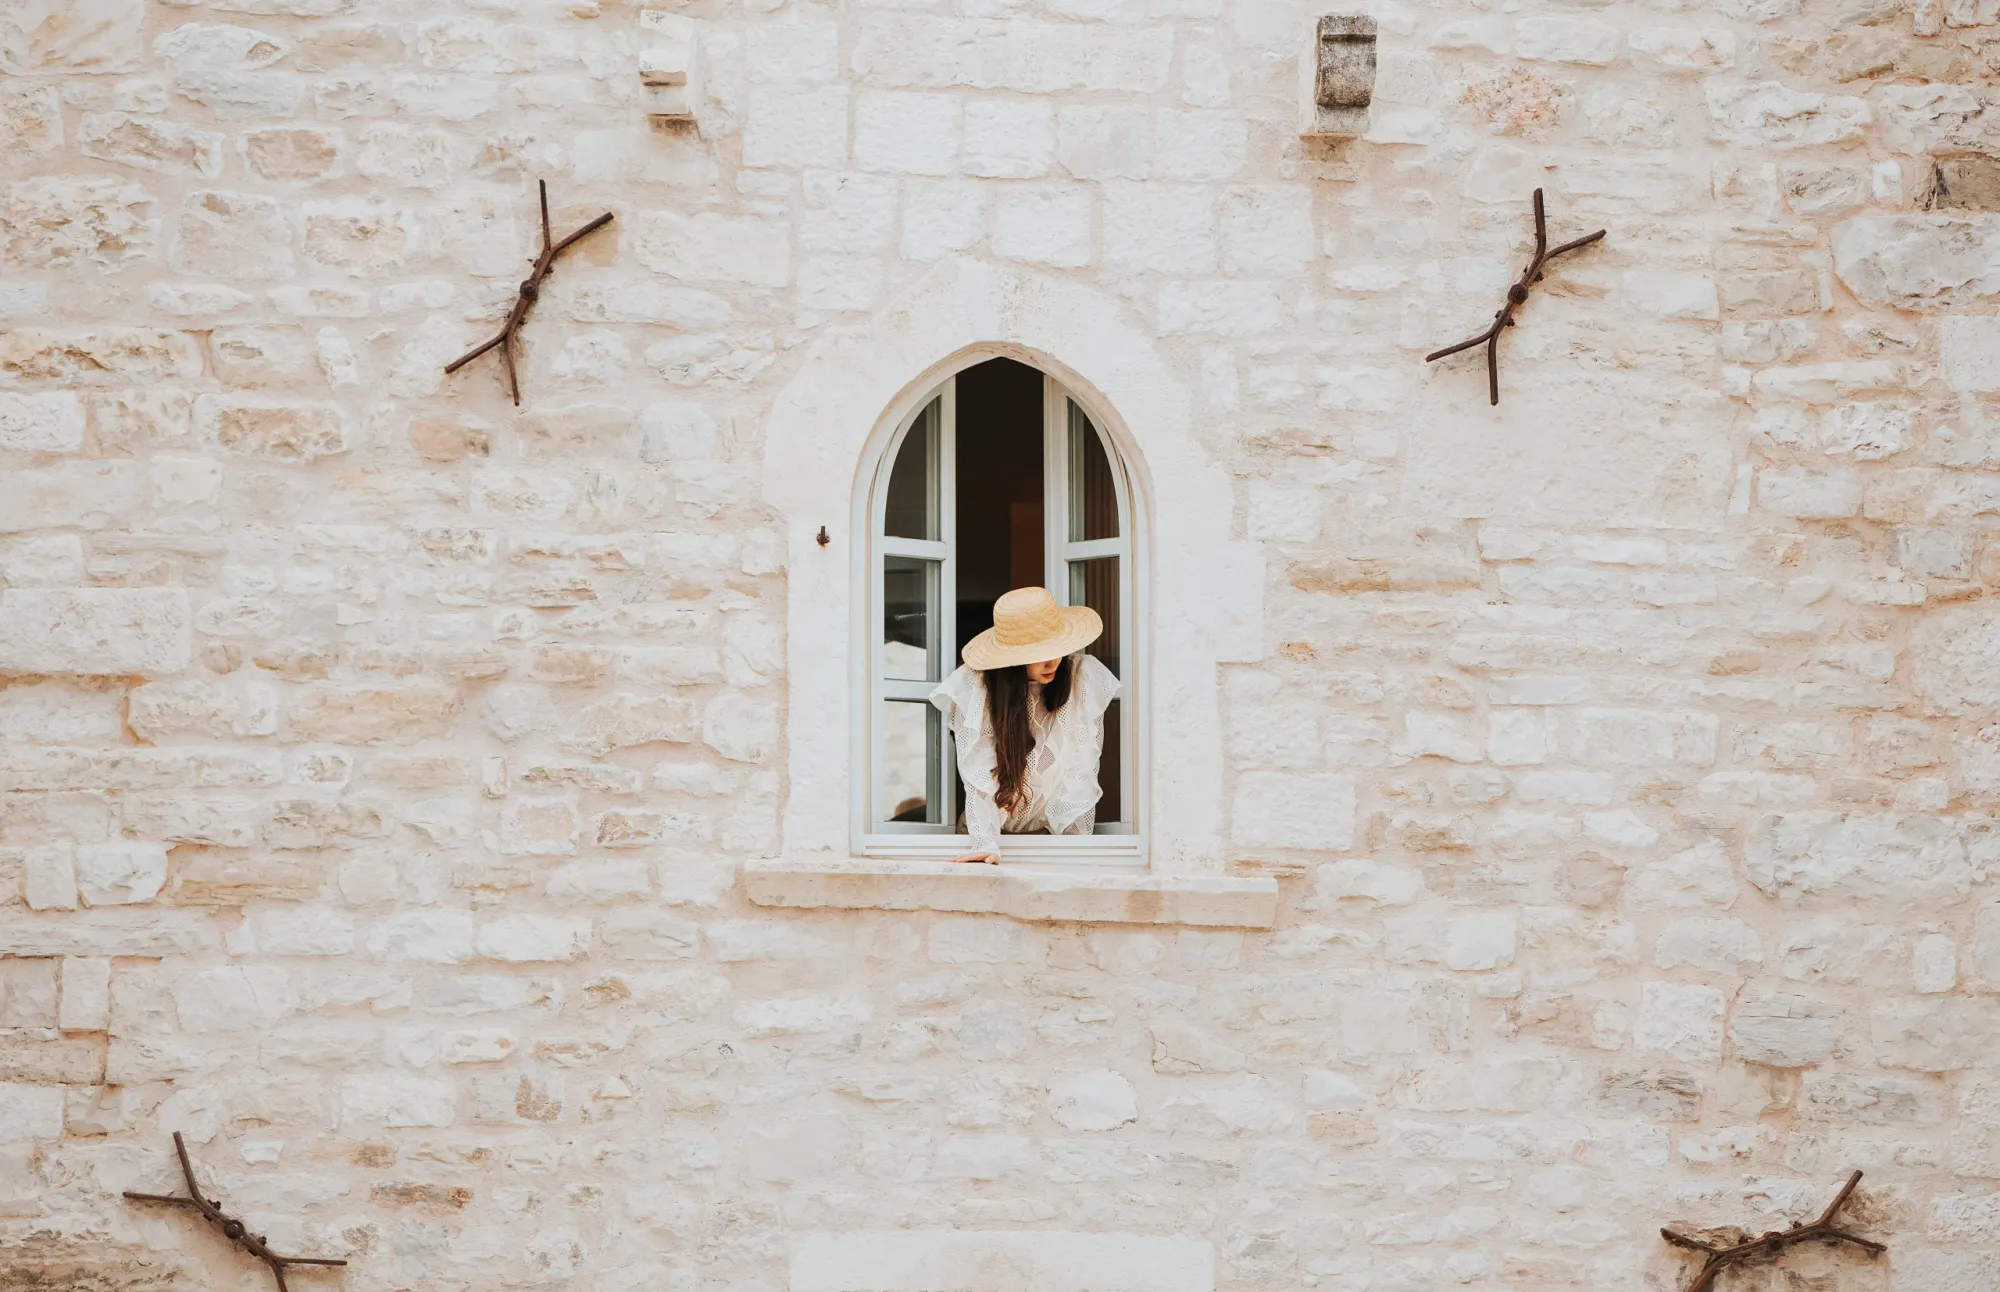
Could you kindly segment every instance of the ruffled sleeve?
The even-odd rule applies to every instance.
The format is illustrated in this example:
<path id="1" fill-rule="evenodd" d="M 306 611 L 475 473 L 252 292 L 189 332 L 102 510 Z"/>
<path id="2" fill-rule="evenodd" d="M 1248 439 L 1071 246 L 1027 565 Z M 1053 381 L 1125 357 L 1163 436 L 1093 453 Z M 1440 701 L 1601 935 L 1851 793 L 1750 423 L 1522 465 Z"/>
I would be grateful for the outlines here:
<path id="1" fill-rule="evenodd" d="M 1080 654 L 1076 685 L 1051 734 L 1051 762 L 1047 814 L 1048 828 L 1052 834 L 1088 834 L 1094 830 L 1096 806 L 1101 796 L 1100 774 L 1105 712 L 1122 688 L 1122 683 L 1105 665 L 1090 655 Z"/>
<path id="2" fill-rule="evenodd" d="M 999 853 L 1003 817 L 995 802 L 995 750 L 987 722 L 984 680 L 978 672 L 962 665 L 930 694 L 930 702 L 941 711 L 953 735 L 959 777 L 966 790 L 966 827 L 972 838 L 971 852 Z"/>

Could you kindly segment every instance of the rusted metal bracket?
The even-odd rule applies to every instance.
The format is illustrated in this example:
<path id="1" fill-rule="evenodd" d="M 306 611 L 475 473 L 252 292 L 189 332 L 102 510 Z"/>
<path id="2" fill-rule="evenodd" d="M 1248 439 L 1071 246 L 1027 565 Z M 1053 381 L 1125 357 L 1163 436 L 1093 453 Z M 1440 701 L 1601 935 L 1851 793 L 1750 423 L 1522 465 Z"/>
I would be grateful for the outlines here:
<path id="1" fill-rule="evenodd" d="M 1788 1246 L 1798 1243 L 1816 1241 L 1854 1244 L 1874 1256 L 1887 1250 L 1886 1245 L 1862 1238 L 1835 1226 L 1835 1217 L 1850 1198 L 1862 1177 L 1862 1171 L 1855 1169 L 1835 1198 L 1818 1218 L 1809 1224 L 1794 1223 L 1787 1231 L 1771 1231 L 1728 1247 L 1721 1247 L 1682 1235 L 1664 1228 L 1659 1231 L 1665 1240 L 1680 1247 L 1705 1253 L 1707 1258 L 1685 1292 L 1708 1292 L 1721 1272 L 1730 1266 L 1762 1259 L 1773 1259 Z"/>
<path id="2" fill-rule="evenodd" d="M 1484 332 L 1465 341 L 1427 354 L 1427 363 L 1482 344 L 1487 346 L 1490 404 L 1498 406 L 1499 394 L 1497 367 L 1497 342 L 1504 329 L 1515 325 L 1514 313 L 1528 298 L 1530 286 L 1541 280 L 1547 261 L 1603 239 L 1608 231 L 1602 229 L 1552 248 L 1548 247 L 1543 191 L 1538 188 L 1533 192 L 1536 244 L 1534 257 L 1520 278 L 1508 288 L 1506 303 L 1495 315 L 1493 324 Z"/>
<path id="3" fill-rule="evenodd" d="M 184 1197 L 126 1191 L 123 1196 L 128 1199 L 166 1203 L 194 1208 L 221 1230 L 225 1237 L 265 1262 L 273 1271 L 279 1292 L 289 1292 L 284 1273 L 286 1266 L 345 1266 L 347 1261 L 338 1259 L 280 1256 L 269 1249 L 263 1236 L 250 1234 L 243 1222 L 224 1213 L 217 1201 L 204 1199 L 199 1188 L 180 1133 L 176 1131 L 173 1136 L 174 1145 L 190 1196 Z"/>
<path id="4" fill-rule="evenodd" d="M 554 260 L 572 245 L 613 220 L 614 214 L 606 212 L 558 242 L 552 240 L 546 186 L 546 181 L 539 181 L 542 250 L 534 261 L 530 276 L 519 285 L 517 298 L 499 334 L 445 366 L 444 372 L 449 375 L 481 355 L 497 347 L 501 348 L 513 404 L 518 407 L 521 402 L 513 348 L 513 342 L 538 296 L 543 280 L 552 272 Z"/>

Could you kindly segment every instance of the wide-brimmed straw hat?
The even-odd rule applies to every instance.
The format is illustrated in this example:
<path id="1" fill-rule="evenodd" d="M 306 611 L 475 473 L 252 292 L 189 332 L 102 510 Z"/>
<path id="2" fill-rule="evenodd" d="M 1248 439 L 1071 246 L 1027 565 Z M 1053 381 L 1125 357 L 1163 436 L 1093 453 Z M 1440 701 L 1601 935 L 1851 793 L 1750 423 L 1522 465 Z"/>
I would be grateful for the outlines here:
<path id="1" fill-rule="evenodd" d="M 994 626 L 973 638 L 962 651 L 963 663 L 979 671 L 1059 659 L 1077 651 L 1096 639 L 1104 629 L 1098 612 L 1086 606 L 1061 607 L 1044 587 L 1030 587 L 1011 590 L 994 602 Z"/>

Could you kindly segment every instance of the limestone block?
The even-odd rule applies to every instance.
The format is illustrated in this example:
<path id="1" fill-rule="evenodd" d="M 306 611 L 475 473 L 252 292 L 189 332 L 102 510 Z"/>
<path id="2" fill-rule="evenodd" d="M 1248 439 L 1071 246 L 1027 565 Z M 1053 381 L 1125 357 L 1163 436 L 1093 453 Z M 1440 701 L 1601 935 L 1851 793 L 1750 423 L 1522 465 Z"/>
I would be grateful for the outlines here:
<path id="1" fill-rule="evenodd" d="M 135 259 L 151 258 L 156 243 L 158 222 L 152 215 L 153 196 L 139 184 L 116 178 L 42 176 L 8 185 L 0 199 L 0 254 L 8 265 L 24 268 L 46 268 L 85 263 L 108 268 Z"/>
<path id="2" fill-rule="evenodd" d="M 775 749 L 779 736 L 779 713 L 775 704 L 732 693 L 711 702 L 703 716 L 702 731 L 704 743 L 732 761 L 748 763 L 764 762 Z"/>
<path id="3" fill-rule="evenodd" d="M 94 113 L 83 116 L 77 132 L 77 148 L 84 156 L 169 175 L 189 175 L 212 179 L 221 174 L 224 136 L 218 132 L 202 130 L 178 123 L 124 113 Z"/>
<path id="4" fill-rule="evenodd" d="M 474 949 L 474 923 L 470 912 L 447 908 L 431 908 L 396 912 L 370 929 L 367 946 L 371 957 L 437 964 L 458 964 L 470 959 Z"/>
<path id="5" fill-rule="evenodd" d="M 1886 1067 L 1938 1073 L 1963 1070 L 1992 1062 L 1992 1039 L 2000 1025 L 2000 1002 L 1990 998 L 1937 997 L 1883 1001 L 1871 1007 L 1870 1030 L 1877 1063 Z"/>
<path id="6" fill-rule="evenodd" d="M 235 956 L 273 955 L 323 957 L 349 955 L 356 947 L 356 923 L 353 917 L 342 911 L 321 906 L 267 906 L 250 911 L 239 926 L 225 937 L 225 946 Z"/>
<path id="7" fill-rule="evenodd" d="M 1500 968 L 1513 963 L 1516 945 L 1516 918 L 1508 914 L 1479 914 L 1450 918 L 1444 925 L 1443 960 L 1447 968 L 1462 971 L 1486 971 Z"/>
<path id="8" fill-rule="evenodd" d="M 481 957 L 519 963 L 574 961 L 588 954 L 591 942 L 591 921 L 585 917 L 516 915 L 481 922 L 475 936 L 475 949 Z"/>
<path id="9" fill-rule="evenodd" d="M 438 1127 L 451 1125 L 455 1119 L 455 1090 L 450 1082 L 431 1078 L 377 1074 L 342 1078 L 334 1108 L 335 1125 L 342 1128 L 359 1126 L 406 1127 Z"/>
<path id="10" fill-rule="evenodd" d="M 1616 61 L 1624 38 L 1619 29 L 1608 24 L 1558 17 L 1524 17 L 1515 25 L 1515 54 L 1524 59 L 1573 63 L 1594 66 L 1607 66 Z"/>
<path id="11" fill-rule="evenodd" d="M 1226 1085 L 1206 1086 L 1188 1093 L 1170 1095 L 1149 1119 L 1149 1126 L 1163 1132 L 1202 1138 L 1217 1138 L 1277 1134 L 1289 1128 L 1295 1119 L 1294 1108 L 1275 1083 L 1257 1075 L 1243 1076 Z"/>
<path id="12" fill-rule="evenodd" d="M 1107 1070 L 1095 1070 L 1080 1073 L 1052 1082 L 1049 1088 L 1049 1111 L 1052 1119 L 1067 1130 L 1094 1132 L 1111 1130 L 1137 1120 L 1137 1105 L 1131 1084 L 1121 1074 Z"/>
<path id="13" fill-rule="evenodd" d="M 167 871 L 167 852 L 163 844 L 129 841 L 79 845 L 75 861 L 78 893 L 86 906 L 104 906 L 150 903 L 164 885 Z"/>
<path id="14" fill-rule="evenodd" d="M 1055 156 L 1056 132 L 1054 111 L 1048 104 L 1027 100 L 969 100 L 964 108 L 961 169 L 967 174 L 991 178 L 1029 179 L 1046 175 Z"/>
<path id="15" fill-rule="evenodd" d="M 64 1086 L 0 1081 L 0 1142 L 18 1144 L 59 1139 L 63 1135 L 64 1113 Z"/>
<path id="16" fill-rule="evenodd" d="M 220 740 L 273 734 L 277 726 L 278 692 L 272 685 L 255 682 L 239 685 L 210 681 L 148 683 L 129 692 L 126 722 L 136 734 L 151 742 L 178 736 L 199 736 Z"/>
<path id="17" fill-rule="evenodd" d="M 200 349 L 194 338 L 184 333 L 142 328 L 109 327 L 86 331 L 62 331 L 22 328 L 0 333 L 0 377 L 19 382 L 50 382 L 68 385 L 109 385 L 191 379 L 199 376 L 202 367 Z"/>
<path id="18" fill-rule="evenodd" d="M 54 85 L 14 85 L 0 88 L 0 155 L 23 157 L 47 155 L 61 147 L 63 137 L 61 103 Z"/>
<path id="19" fill-rule="evenodd" d="M 189 620 L 186 592 L 177 588 L 137 588 L 39 589 L 11 588 L 0 593 L 0 672 L 109 674 L 172 673 L 185 669 L 190 661 Z"/>
<path id="20" fill-rule="evenodd" d="M 234 280 L 283 278 L 289 274 L 293 263 L 291 228 L 283 204 L 271 197 L 209 190 L 192 193 L 183 202 L 169 263 L 177 271 Z"/>
<path id="21" fill-rule="evenodd" d="M 995 205 L 992 247 L 998 255 L 1028 263 L 1062 267 L 1078 267 L 1092 262 L 1092 202 L 1090 193 L 1074 188 L 1040 187 L 1010 187 L 1001 191 Z"/>
<path id="22" fill-rule="evenodd" d="M 287 717 L 290 730 L 300 738 L 347 744 L 407 743 L 449 735 L 461 706 L 455 692 L 431 684 L 414 683 L 398 687 L 326 687 L 306 691 L 295 700 Z"/>
<path id="23" fill-rule="evenodd" d="M 1977 604 L 1942 608 L 1926 616 L 1912 636 L 1912 650 L 1916 688 L 1930 712 L 1955 715 L 1974 713 L 2000 702 L 2000 614 Z"/>
<path id="24" fill-rule="evenodd" d="M 175 1016 L 183 1033 L 196 1034 L 264 1028 L 293 1012 L 298 1004 L 284 970 L 272 966 L 246 965 L 204 969 L 175 981 L 171 990 Z"/>
<path id="25" fill-rule="evenodd" d="M 1759 987 L 1747 990 L 1737 1001 L 1730 1022 L 1730 1037 L 1735 1055 L 1745 1061 L 1783 1068 L 1809 1067 L 1829 1060 L 1835 1053 L 1844 1012 L 1836 1003 L 1795 992 Z"/>
<path id="26" fill-rule="evenodd" d="M 60 962 L 60 1000 L 57 1019 L 59 1027 L 65 1031 L 104 1031 L 108 1028 L 111 960 L 103 958 L 69 957 Z"/>
<path id="27" fill-rule="evenodd" d="M 1103 221 L 1106 264 L 1128 272 L 1156 271 L 1173 274 L 1212 273 L 1217 264 L 1216 207 L 1213 191 L 1205 187 L 1123 183 L 1106 185 Z"/>
<path id="28" fill-rule="evenodd" d="M 1168 1075 L 1183 1075 L 1195 1073 L 1215 1074 L 1241 1072 L 1248 1066 L 1248 1056 L 1242 1051 L 1227 1045 L 1185 1022 L 1161 1019 L 1150 1026 L 1152 1049 L 1151 1060 L 1154 1071 Z"/>
<path id="29" fill-rule="evenodd" d="M 1973 881 L 1964 846 L 1952 822 L 1938 818 L 1853 815 L 1825 811 L 1770 815 L 1757 821 L 1745 845 L 1745 872 L 1753 885 L 1786 901 L 1819 894 L 1919 902 L 1951 902 L 1962 899 Z"/>
<path id="30" fill-rule="evenodd" d="M 1759 504 L 1776 515 L 1798 519 L 1830 519 L 1856 515 L 1861 509 L 1863 488 L 1860 478 L 1845 470 L 1817 472 L 1797 468 L 1767 467 L 1757 473 L 1757 493 Z"/>
<path id="31" fill-rule="evenodd" d="M 1834 272 L 1853 294 L 1866 303 L 1916 309 L 1937 306 L 1962 306 L 2000 292 L 2000 216 L 1862 215 L 1845 222 L 1834 231 Z"/>
<path id="32" fill-rule="evenodd" d="M 198 396 L 193 403 L 195 432 L 206 442 L 226 452 L 284 462 L 304 462 L 349 451 L 352 433 L 345 412 L 336 405 L 219 394 Z"/>
<path id="33" fill-rule="evenodd" d="M 689 959 L 698 953 L 702 940 L 700 927 L 686 920 L 660 912 L 626 906 L 608 912 L 598 932 L 605 949 L 617 958 L 644 961 Z"/>
<path id="34" fill-rule="evenodd" d="M 865 992 L 855 987 L 832 993 L 806 993 L 741 1002 L 734 1011 L 734 1022 L 754 1037 L 808 1034 L 850 1030 L 868 1021 L 873 1014 Z"/>
<path id="35" fill-rule="evenodd" d="M 131 450 L 146 447 L 163 447 L 186 441 L 191 424 L 191 399 L 185 392 L 170 388 L 146 388 L 137 390 L 89 391 L 84 397 L 97 442 L 103 448 Z"/>
<path id="36" fill-rule="evenodd" d="M 1713 134 L 1720 141 L 1756 147 L 1814 147 L 1859 139 L 1872 118 L 1866 100 L 1792 90 L 1776 82 L 1745 84 L 1715 80 L 1705 86 Z"/>
<path id="37" fill-rule="evenodd" d="M 1664 969 L 1686 965 L 1709 972 L 1737 976 L 1753 973 L 1763 962 L 1760 940 L 1755 929 L 1743 920 L 1725 917 L 1690 917 L 1673 922 L 1662 931 L 1655 946 L 1655 965 Z"/>
<path id="38" fill-rule="evenodd" d="M 29 395 L 0 392 L 0 450 L 43 453 L 72 453 L 82 450 L 84 424 L 83 405 L 75 392 Z"/>
<path id="39" fill-rule="evenodd" d="M 501 852 L 511 855 L 567 855 L 576 853 L 579 827 L 575 807 L 566 799 L 540 798 L 515 799 L 507 804 L 501 828 Z"/>
<path id="40" fill-rule="evenodd" d="M 1633 1043 L 1638 1049 L 1664 1052 L 1685 1062 L 1714 1062 L 1722 1055 L 1726 1000 L 1722 992 L 1712 988 L 1659 981 L 1643 984 L 1639 1016 L 1633 1028 Z"/>
<path id="41" fill-rule="evenodd" d="M 298 126 L 280 126 L 247 131 L 240 137 L 239 146 L 245 161 L 257 175 L 268 180 L 285 181 L 318 179 L 338 174 L 344 150 L 344 137 L 339 129 Z"/>
<path id="42" fill-rule="evenodd" d="M 141 57 L 145 7 L 142 0 L 21 0 L 0 17 L 0 71 L 13 76 L 62 71 L 101 73 L 135 70 Z"/>
<path id="43" fill-rule="evenodd" d="M 849 63 L 853 72 L 872 83 L 897 87 L 963 86 L 1041 94 L 1070 90 L 1151 93 L 1167 84 L 1174 49 L 1173 32 L 1169 26 L 1104 26 L 1009 19 L 984 24 L 960 19 L 884 13 L 864 17 Z"/>
<path id="44" fill-rule="evenodd" d="M 699 733 L 695 708 L 691 701 L 672 696 L 650 696 L 623 693 L 591 706 L 578 715 L 567 743 L 581 751 L 600 757 L 612 750 L 662 743 L 684 744 L 694 741 Z"/>
<path id="45" fill-rule="evenodd" d="M 75 910 L 78 904 L 73 844 L 68 841 L 31 846 L 20 851 L 19 857 L 24 870 L 22 890 L 27 905 L 34 910 Z"/>
<path id="46" fill-rule="evenodd" d="M 739 1160 L 746 1179 L 786 1182 L 837 1173 L 852 1154 L 852 1140 L 845 1118 L 832 1114 L 819 1114 L 784 1123 L 759 1125 L 748 1128 L 739 1147 Z"/>
<path id="47" fill-rule="evenodd" d="M 1327 773 L 1299 774 L 1276 772 L 1246 772 L 1239 777 L 1233 807 L 1233 835 L 1240 846 L 1346 851 L 1353 846 L 1356 804 L 1355 778 L 1351 775 Z"/>
<path id="48" fill-rule="evenodd" d="M 1669 71 L 1701 72 L 1727 69 L 1735 63 L 1737 41 L 1734 32 L 1724 28 L 1637 28 L 1628 37 L 1629 47 L 1642 63 L 1649 62 Z"/>
<path id="49" fill-rule="evenodd" d="M 1314 905 L 1323 908 L 1329 903 L 1363 899 L 1379 905 L 1398 906 L 1411 904 L 1423 894 L 1423 884 L 1419 872 L 1413 869 L 1366 860 L 1354 860 L 1322 864 L 1315 868 Z"/>
<path id="50" fill-rule="evenodd" d="M 742 147 L 745 166 L 839 166 L 846 161 L 848 142 L 848 89 L 838 86 L 783 86 L 754 86 L 746 96 Z"/>

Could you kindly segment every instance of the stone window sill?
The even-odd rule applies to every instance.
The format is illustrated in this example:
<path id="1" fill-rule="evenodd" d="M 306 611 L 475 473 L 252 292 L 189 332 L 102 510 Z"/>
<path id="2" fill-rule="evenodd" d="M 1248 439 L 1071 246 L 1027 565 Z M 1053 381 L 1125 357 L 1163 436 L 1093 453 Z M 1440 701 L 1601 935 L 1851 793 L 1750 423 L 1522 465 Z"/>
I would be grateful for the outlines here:
<path id="1" fill-rule="evenodd" d="M 996 866 L 874 858 L 801 859 L 745 862 L 741 874 L 743 889 L 753 904 L 775 907 L 894 910 L 1004 914 L 1023 921 L 1113 923 L 1268 929 L 1276 923 L 1277 882 L 1271 877 L 1177 876 L 1135 872 L 1113 873 L 1079 868 L 1046 869 L 1006 864 Z"/>

